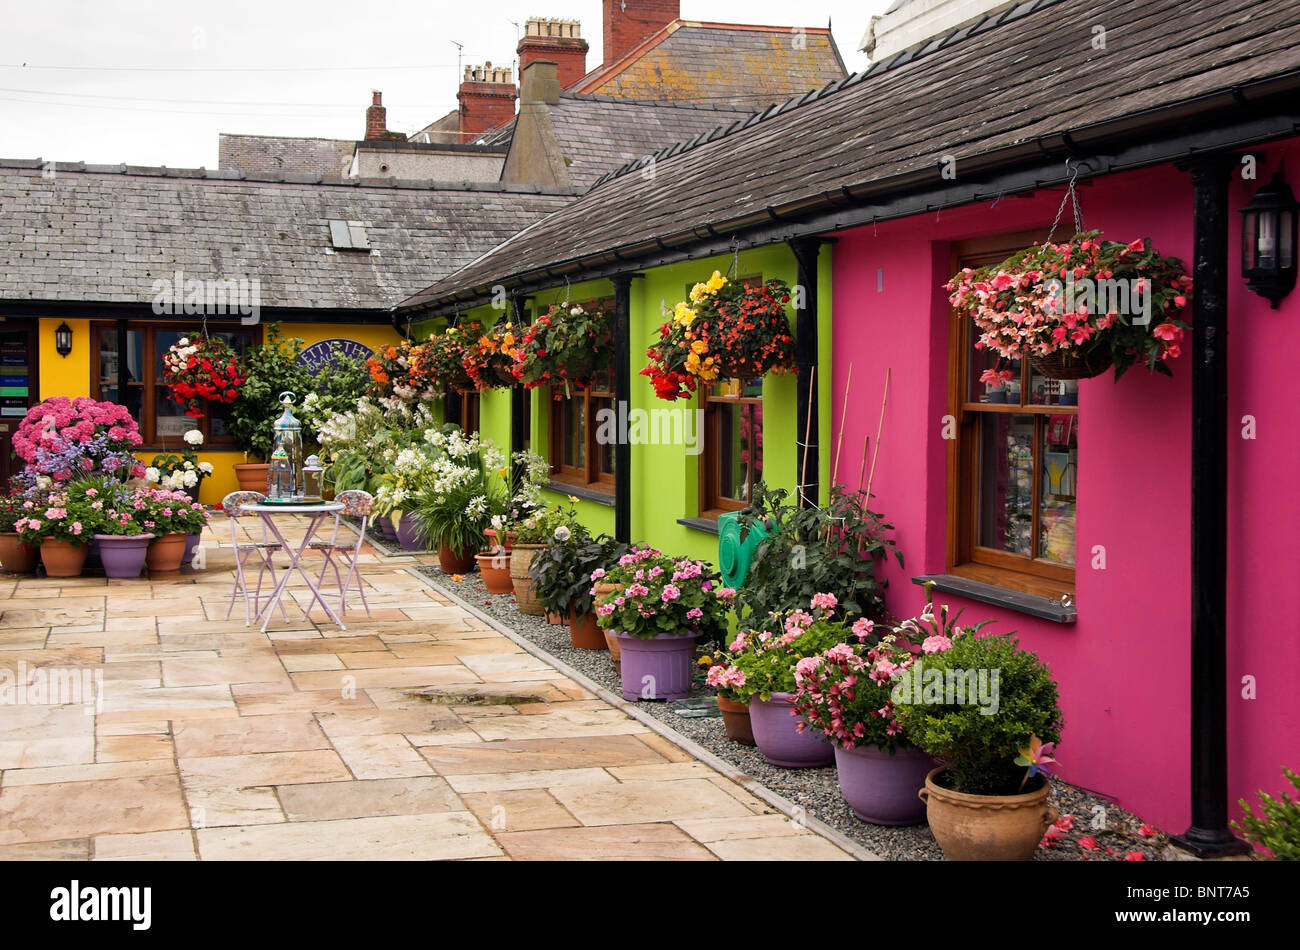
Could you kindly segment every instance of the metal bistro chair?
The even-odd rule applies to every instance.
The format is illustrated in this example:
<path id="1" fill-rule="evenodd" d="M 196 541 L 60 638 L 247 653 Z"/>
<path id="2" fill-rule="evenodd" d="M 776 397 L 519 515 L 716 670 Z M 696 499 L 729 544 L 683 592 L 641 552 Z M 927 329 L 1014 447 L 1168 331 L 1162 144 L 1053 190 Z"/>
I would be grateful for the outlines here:
<path id="1" fill-rule="evenodd" d="M 232 544 L 236 554 L 235 569 L 236 574 L 226 618 L 230 618 L 237 596 L 242 593 L 245 601 L 246 625 L 250 625 L 254 613 L 260 615 L 260 598 L 264 573 L 270 573 L 272 591 L 277 586 L 272 554 L 282 550 L 280 542 L 270 540 L 264 522 L 262 526 L 262 542 L 239 542 L 237 520 L 246 514 L 243 506 L 261 503 L 267 496 L 255 491 L 236 491 L 226 495 L 220 505 L 230 521 Z M 249 591 L 245 565 L 255 553 L 260 561 L 255 594 Z M 282 603 L 278 606 L 285 620 L 289 619 Z M 250 593 L 254 600 L 250 611 Z"/>
<path id="2" fill-rule="evenodd" d="M 371 494 L 363 490 L 346 490 L 336 495 L 335 501 L 344 506 L 336 517 L 333 532 L 329 541 L 311 542 L 310 549 L 323 553 L 324 559 L 318 585 L 323 584 L 327 569 L 333 568 L 340 593 L 339 614 L 346 614 L 346 596 L 354 579 L 368 618 L 371 614 L 364 592 L 364 585 L 357 567 L 357 561 L 364 539 L 368 520 L 373 510 L 374 500 Z M 355 543 L 338 543 L 338 535 L 342 516 L 361 518 Z M 345 580 L 340 571 L 341 565 L 346 567 L 347 575 Z"/>

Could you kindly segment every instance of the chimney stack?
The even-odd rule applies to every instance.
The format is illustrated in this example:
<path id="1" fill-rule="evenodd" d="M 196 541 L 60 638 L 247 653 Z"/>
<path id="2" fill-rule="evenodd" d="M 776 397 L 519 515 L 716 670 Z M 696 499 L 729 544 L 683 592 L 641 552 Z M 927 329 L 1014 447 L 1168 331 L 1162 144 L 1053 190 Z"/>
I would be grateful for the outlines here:
<path id="1" fill-rule="evenodd" d="M 680 0 L 603 0 L 604 65 L 608 65 L 621 58 L 642 40 L 680 17 Z"/>
<path id="2" fill-rule="evenodd" d="M 541 59 L 556 63 L 559 83 L 562 89 L 573 85 L 586 74 L 586 56 L 589 46 L 581 36 L 579 20 L 530 18 L 526 23 L 525 34 L 518 44 L 517 51 L 519 59 L 521 80 L 530 64 Z"/>
<path id="3" fill-rule="evenodd" d="M 386 139 L 388 135 L 386 125 L 386 110 L 382 103 L 382 93 L 376 89 L 372 94 L 372 105 L 366 109 L 366 121 L 365 140 L 370 141 Z"/>
<path id="4" fill-rule="evenodd" d="M 467 66 L 457 97 L 459 101 L 459 126 L 461 143 L 471 142 L 474 138 L 509 121 L 515 114 L 515 100 L 519 97 L 512 76 L 512 70 L 507 67 L 493 67 L 490 61 L 483 66 Z"/>

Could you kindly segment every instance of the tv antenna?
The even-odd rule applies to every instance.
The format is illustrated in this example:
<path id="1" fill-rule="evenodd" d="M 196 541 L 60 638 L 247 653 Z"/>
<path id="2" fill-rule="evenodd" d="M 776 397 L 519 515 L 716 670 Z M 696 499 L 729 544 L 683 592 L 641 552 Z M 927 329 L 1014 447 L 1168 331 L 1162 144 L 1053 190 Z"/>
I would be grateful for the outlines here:
<path id="1" fill-rule="evenodd" d="M 458 48 L 458 60 L 457 81 L 458 83 L 463 75 L 463 67 L 462 63 L 463 57 L 463 45 L 451 39 L 450 43 Z"/>

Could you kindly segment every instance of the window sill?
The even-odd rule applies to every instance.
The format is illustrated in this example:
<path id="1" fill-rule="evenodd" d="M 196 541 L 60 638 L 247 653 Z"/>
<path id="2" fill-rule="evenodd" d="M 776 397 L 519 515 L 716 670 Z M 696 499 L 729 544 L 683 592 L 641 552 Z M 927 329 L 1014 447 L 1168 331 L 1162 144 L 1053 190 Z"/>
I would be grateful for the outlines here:
<path id="1" fill-rule="evenodd" d="M 719 532 L 718 524 L 716 520 L 702 517 L 684 518 L 676 520 L 678 524 L 691 529 L 717 536 Z"/>
<path id="2" fill-rule="evenodd" d="M 613 507 L 616 501 L 613 494 L 589 487 L 554 481 L 550 481 L 542 485 L 542 489 L 556 493 L 574 497 L 608 507 Z"/>
<path id="3" fill-rule="evenodd" d="M 912 577 L 913 583 L 921 585 L 929 581 L 933 582 L 937 590 L 962 596 L 974 600 L 1065 625 L 1074 624 L 1077 620 L 1077 608 L 1052 599 L 1007 589 L 968 578 L 947 574 Z"/>

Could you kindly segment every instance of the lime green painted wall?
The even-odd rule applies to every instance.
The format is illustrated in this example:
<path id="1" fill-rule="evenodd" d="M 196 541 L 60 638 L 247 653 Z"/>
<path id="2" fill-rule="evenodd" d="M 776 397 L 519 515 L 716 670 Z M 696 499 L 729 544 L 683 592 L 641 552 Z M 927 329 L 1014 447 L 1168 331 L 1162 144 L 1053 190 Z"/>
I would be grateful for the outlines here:
<path id="1" fill-rule="evenodd" d="M 632 482 L 631 532 L 633 540 L 649 543 L 670 553 L 717 561 L 717 535 L 677 524 L 678 519 L 699 516 L 699 455 L 688 454 L 683 446 L 635 444 L 631 446 Z M 665 313 L 686 296 L 688 287 L 709 277 L 715 269 L 727 273 L 733 264 L 730 255 L 650 269 L 632 283 L 630 322 L 632 368 L 631 409 L 703 409 L 701 396 L 671 404 L 656 398 L 648 379 L 636 374 L 646 363 L 645 350 L 656 338 Z M 768 485 L 794 491 L 798 477 L 796 469 L 796 421 L 797 389 L 795 373 L 770 374 L 764 381 L 763 414 L 764 479 Z M 830 429 L 833 395 L 829 390 L 832 341 L 831 245 L 823 246 L 818 269 L 818 373 L 821 500 L 827 500 L 832 440 Z M 798 277 L 794 256 L 784 244 L 742 251 L 737 274 L 782 279 L 793 287 Z M 503 448 L 510 446 L 510 393 L 502 389 L 481 394 L 481 430 Z M 566 298 L 575 302 L 611 297 L 614 290 L 610 281 L 595 281 L 554 288 L 534 295 L 532 313 L 540 313 Z M 531 448 L 545 454 L 549 416 L 545 392 L 536 389 L 530 393 Z M 614 533 L 614 508 L 582 500 L 575 505 L 581 519 L 594 532 Z M 489 322 L 500 312 L 482 306 L 463 315 Z M 442 328 L 437 320 L 412 326 L 412 336 Z M 565 500 L 563 490 L 548 494 L 557 501 Z"/>

